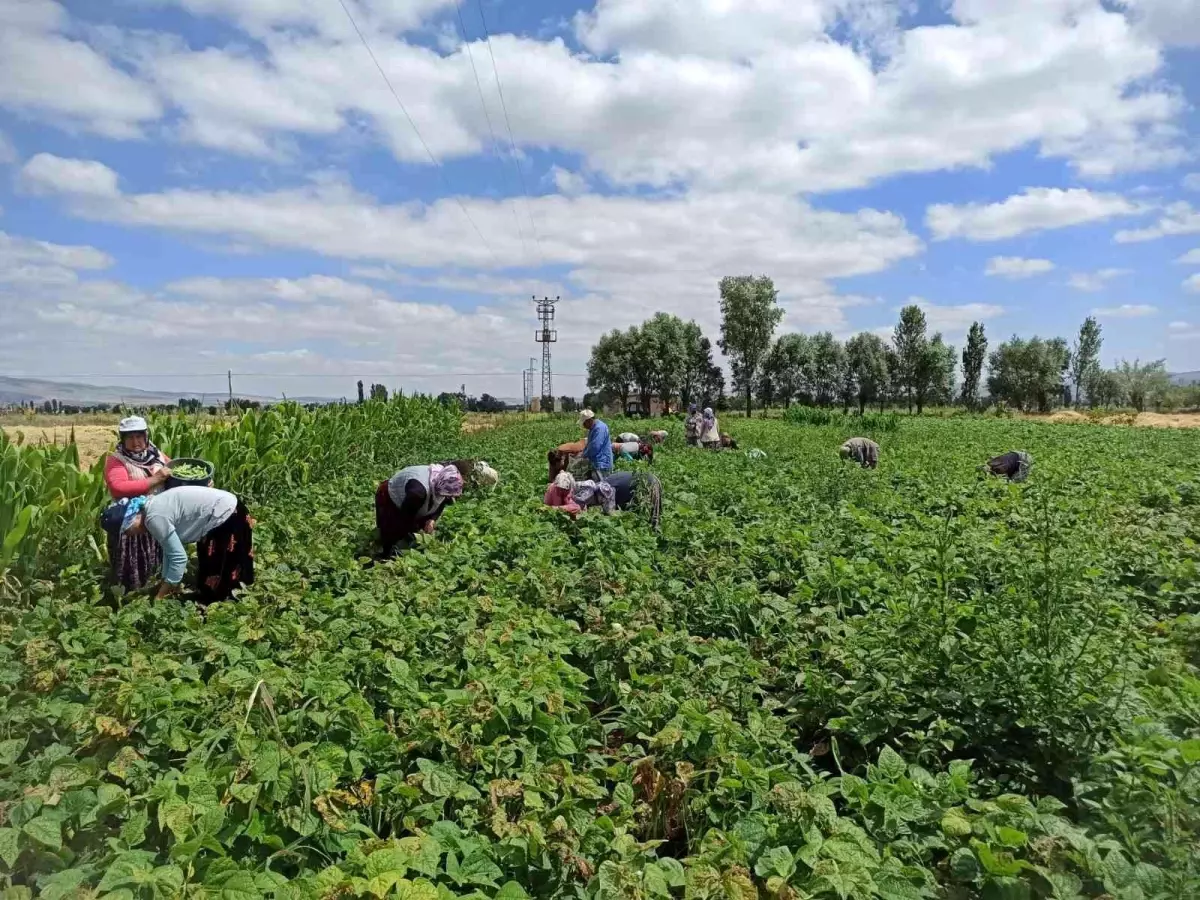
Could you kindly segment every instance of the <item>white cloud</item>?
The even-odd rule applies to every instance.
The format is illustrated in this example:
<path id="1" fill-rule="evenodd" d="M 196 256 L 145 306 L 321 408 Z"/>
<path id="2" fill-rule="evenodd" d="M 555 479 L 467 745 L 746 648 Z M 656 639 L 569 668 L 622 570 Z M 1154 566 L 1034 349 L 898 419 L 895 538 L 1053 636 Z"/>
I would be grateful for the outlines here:
<path id="1" fill-rule="evenodd" d="M 1186 105 L 1178 90 L 1160 80 L 1163 58 L 1155 39 L 1097 0 L 1015 0 L 1011 3 L 955 2 L 947 23 L 899 30 L 910 0 L 762 0 L 740 5 L 720 0 L 603 0 L 575 21 L 577 36 L 592 53 L 574 52 L 562 41 L 494 33 L 491 47 L 503 76 L 514 134 L 522 147 L 556 149 L 581 156 L 585 169 L 620 185 L 693 186 L 707 190 L 816 191 L 860 186 L 893 174 L 987 165 L 998 155 L 1030 146 L 1093 177 L 1177 163 L 1185 156 L 1178 120 Z M 168 107 L 180 115 L 176 130 L 182 140 L 258 157 L 289 153 L 298 135 L 378 137 L 399 159 L 424 163 L 424 151 L 335 3 L 324 0 L 173 0 L 194 13 L 230 20 L 258 40 L 251 53 L 235 43 L 193 51 L 177 38 L 120 34 L 111 42 L 124 48 L 137 78 L 113 67 L 95 49 L 52 32 L 65 24 L 62 14 L 17 29 L 91 55 L 107 75 L 41 78 L 32 73 L 63 69 L 52 53 L 29 61 L 17 84 L 33 83 L 39 104 L 69 106 L 81 117 L 129 135 Z M 443 159 L 481 154 L 491 141 L 472 71 L 462 47 L 446 54 L 401 39 L 406 29 L 431 26 L 450 0 L 352 3 L 382 67 L 388 72 L 432 151 Z M 491 65 L 478 69 L 493 122 L 501 117 Z M 476 59 L 490 59 L 488 48 L 474 44 Z"/>
<path id="2" fill-rule="evenodd" d="M 1120 4 L 1129 10 L 1137 26 L 1165 44 L 1184 46 L 1200 45 L 1200 0 L 1117 0 Z"/>
<path id="3" fill-rule="evenodd" d="M 114 262 L 109 255 L 91 246 L 65 245 L 15 236 L 0 232 L 0 284 L 20 284 L 26 286 L 53 284 L 72 284 L 77 281 L 77 271 L 102 270 L 111 266 Z"/>
<path id="4" fill-rule="evenodd" d="M 1028 278 L 1051 271 L 1056 267 L 1050 260 L 999 256 L 989 259 L 985 272 L 986 276 L 998 276 L 1013 280 Z"/>
<path id="5" fill-rule="evenodd" d="M 1200 172 L 1196 173 L 1192 173 L 1185 176 L 1182 182 L 1184 188 L 1189 190 L 1200 191 Z"/>
<path id="6" fill-rule="evenodd" d="M 0 4 L 0 106 L 115 138 L 138 137 L 144 124 L 158 119 L 164 111 L 154 90 L 117 67 L 85 42 L 64 36 L 62 32 L 70 23 L 63 7 L 48 0 L 11 0 Z"/>
<path id="7" fill-rule="evenodd" d="M 1184 281 L 1182 286 L 1186 291 L 1194 293 L 1200 293 L 1200 273 L 1193 275 Z"/>
<path id="8" fill-rule="evenodd" d="M 573 196 L 586 192 L 588 185 L 586 177 L 580 173 L 568 170 L 556 165 L 552 167 L 550 175 L 558 191 L 563 194 Z"/>
<path id="9" fill-rule="evenodd" d="M 555 194 L 533 198 L 528 206 L 543 236 L 540 244 L 547 263 L 571 266 L 574 279 L 592 291 L 616 286 L 642 297 L 649 270 L 663 274 L 667 296 L 694 280 L 709 296 L 718 276 L 739 271 L 770 271 L 783 285 L 875 272 L 920 251 L 921 244 L 895 215 L 868 209 L 851 214 L 816 210 L 795 198 L 729 193 L 661 198 L 586 195 L 570 198 Z M 382 204 L 335 179 L 325 179 L 294 188 L 253 193 L 176 190 L 162 193 L 122 194 L 116 186 L 116 174 L 95 162 L 62 159 L 42 154 L 30 161 L 21 174 L 27 189 L 62 194 L 76 214 L 97 220 L 172 229 L 277 248 L 308 250 L 331 257 L 419 266 L 503 267 L 522 260 L 522 242 L 511 226 L 511 211 L 507 202 L 467 197 L 462 201 L 496 254 L 480 243 L 457 201 L 445 198 L 432 204 Z"/>
<path id="10" fill-rule="evenodd" d="M 1093 192 L 1085 189 L 1027 188 L 1023 193 L 1012 196 L 1001 202 L 989 204 L 970 203 L 965 205 L 937 204 L 927 208 L 926 223 L 936 240 L 962 238 L 974 241 L 994 241 L 1029 233 L 1100 221 L 1116 216 L 1132 215 L 1141 211 L 1137 205 L 1117 194 Z"/>
<path id="11" fill-rule="evenodd" d="M 1153 315 L 1158 311 L 1156 306 L 1144 304 L 1124 304 L 1114 307 L 1092 308 L 1091 313 L 1096 316 L 1110 318 L 1138 318 Z"/>
<path id="12" fill-rule="evenodd" d="M 1200 265 L 1200 248 L 1196 248 L 1184 254 L 1177 259 L 1175 263 L 1189 265 Z"/>
<path id="13" fill-rule="evenodd" d="M 29 160 L 20 171 L 18 182 L 23 189 L 33 194 L 64 194 L 78 198 L 108 199 L 119 196 L 117 173 L 100 162 L 63 158 L 45 153 L 39 153 Z"/>
<path id="14" fill-rule="evenodd" d="M 918 297 L 911 297 L 908 303 L 918 305 L 926 315 L 927 326 L 929 333 L 942 332 L 948 342 L 961 345 L 963 336 L 972 323 L 978 321 L 983 322 L 1002 316 L 1005 312 L 1005 307 L 996 304 L 972 303 L 957 305 L 937 305 Z"/>
<path id="15" fill-rule="evenodd" d="M 1184 200 L 1167 205 L 1163 215 L 1155 225 L 1141 229 L 1118 231 L 1113 239 L 1118 243 L 1131 243 L 1148 241 L 1170 236 L 1200 233 L 1200 211 L 1196 211 Z"/>
<path id="16" fill-rule="evenodd" d="M 1068 281 L 1068 286 L 1077 290 L 1094 293 L 1103 290 L 1109 281 L 1125 275 L 1132 274 L 1132 270 L 1119 268 L 1106 268 L 1091 273 L 1077 272 L 1072 274 Z"/>

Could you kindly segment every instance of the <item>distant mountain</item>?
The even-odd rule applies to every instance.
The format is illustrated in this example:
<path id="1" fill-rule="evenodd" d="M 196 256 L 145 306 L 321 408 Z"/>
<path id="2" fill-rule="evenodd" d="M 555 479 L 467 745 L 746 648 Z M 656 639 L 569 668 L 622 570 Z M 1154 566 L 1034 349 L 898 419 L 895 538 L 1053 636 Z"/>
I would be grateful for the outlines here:
<path id="1" fill-rule="evenodd" d="M 1200 371 L 1191 371 L 1188 372 L 1173 374 L 1169 376 L 1172 383 L 1176 385 L 1183 386 L 1195 384 L 1200 384 Z"/>
<path id="2" fill-rule="evenodd" d="M 0 376 L 0 404 L 40 403 L 55 399 L 64 404 L 79 406 L 123 404 L 130 406 L 151 406 L 177 403 L 181 399 L 199 399 L 209 404 L 217 404 L 223 400 L 223 395 L 210 392 L 204 394 L 187 391 L 149 391 L 123 386 L 102 386 Z M 265 403 L 277 402 L 279 398 L 237 393 L 238 397 Z M 293 399 L 301 403 L 316 403 L 333 402 L 328 398 L 298 397 Z"/>

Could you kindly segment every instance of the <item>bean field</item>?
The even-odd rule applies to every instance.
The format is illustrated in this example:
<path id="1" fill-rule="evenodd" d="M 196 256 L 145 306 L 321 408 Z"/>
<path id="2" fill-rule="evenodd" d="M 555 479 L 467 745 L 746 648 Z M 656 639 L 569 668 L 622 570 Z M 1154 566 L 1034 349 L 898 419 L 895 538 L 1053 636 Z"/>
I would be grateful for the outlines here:
<path id="1" fill-rule="evenodd" d="M 257 583 L 202 616 L 188 600 L 113 595 L 104 582 L 101 472 L 80 472 L 70 449 L 0 448 L 0 885 L 4 898 L 455 898 L 778 898 L 1183 898 L 1200 896 L 1200 465 L 1192 432 L 983 419 L 872 418 L 883 456 L 874 472 L 841 462 L 835 449 L 857 430 L 852 421 L 727 420 L 740 452 L 685 449 L 679 421 L 653 466 L 665 489 L 662 533 L 633 513 L 571 519 L 542 505 L 547 449 L 579 435 L 572 419 L 549 419 L 462 435 L 458 413 L 417 398 L 310 412 L 284 406 L 202 433 L 178 418 L 153 422 L 153 437 L 168 453 L 213 461 L 219 485 L 240 493 L 256 516 Z M 456 503 L 414 553 L 377 561 L 372 504 L 376 484 L 402 465 L 458 456 L 485 458 L 502 473 L 499 487 Z M 1036 457 L 1031 480 L 1018 486 L 979 473 L 985 458 L 1019 448 Z M 613 433 L 659 426 L 612 421 Z"/>

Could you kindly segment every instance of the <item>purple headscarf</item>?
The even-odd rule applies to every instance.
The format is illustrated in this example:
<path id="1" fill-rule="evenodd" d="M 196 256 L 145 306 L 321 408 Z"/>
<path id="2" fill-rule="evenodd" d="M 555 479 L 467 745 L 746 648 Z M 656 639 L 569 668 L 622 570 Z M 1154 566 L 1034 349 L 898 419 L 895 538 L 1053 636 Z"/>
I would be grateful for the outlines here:
<path id="1" fill-rule="evenodd" d="M 454 465 L 442 465 L 432 464 L 430 468 L 430 485 L 435 498 L 439 500 L 459 497 L 463 492 L 463 479 L 459 470 Z"/>

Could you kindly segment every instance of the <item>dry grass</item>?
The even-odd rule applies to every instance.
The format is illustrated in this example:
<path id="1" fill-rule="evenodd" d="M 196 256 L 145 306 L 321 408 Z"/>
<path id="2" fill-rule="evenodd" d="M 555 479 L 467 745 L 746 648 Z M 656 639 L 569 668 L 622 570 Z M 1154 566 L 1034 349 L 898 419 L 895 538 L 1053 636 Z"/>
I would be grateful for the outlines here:
<path id="1" fill-rule="evenodd" d="M 70 441 L 73 428 L 76 443 L 78 447 L 81 465 L 87 468 L 115 446 L 116 438 L 114 425 L 72 424 L 49 426 L 23 425 L 4 425 L 3 430 L 12 440 L 20 440 L 27 445 L 51 444 L 66 445 Z"/>
<path id="2" fill-rule="evenodd" d="M 1045 421 L 1059 423 L 1092 423 L 1105 425 L 1165 428 L 1200 428 L 1200 412 L 1159 413 L 1153 412 L 1131 413 L 1122 412 L 1092 416 L 1087 413 L 1073 410 L 1062 410 L 1046 415 L 1030 414 L 1024 417 L 1039 421 Z"/>

